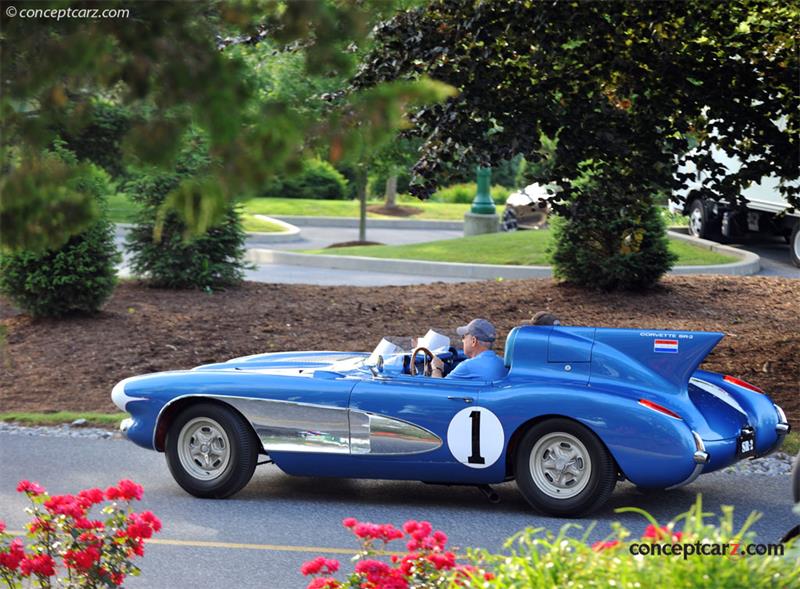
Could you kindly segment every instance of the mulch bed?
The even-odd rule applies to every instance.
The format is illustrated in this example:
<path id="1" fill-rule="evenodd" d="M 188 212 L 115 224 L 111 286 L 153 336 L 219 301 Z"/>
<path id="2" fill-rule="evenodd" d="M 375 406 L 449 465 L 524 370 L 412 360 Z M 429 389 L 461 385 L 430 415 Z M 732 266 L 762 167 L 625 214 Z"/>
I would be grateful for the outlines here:
<path id="1" fill-rule="evenodd" d="M 564 324 L 639 328 L 720 331 L 727 334 L 702 367 L 741 377 L 767 390 L 784 408 L 795 426 L 800 426 L 800 280 L 766 277 L 667 277 L 657 289 L 646 295 L 589 292 L 543 280 L 534 280 L 371 288 L 245 283 L 241 288 L 215 293 L 153 289 L 136 282 L 123 282 L 99 315 L 34 321 L 0 298 L 0 323 L 8 328 L 0 360 L 0 411 L 117 411 L 109 399 L 112 386 L 124 377 L 162 370 L 181 369 L 243 355 L 282 350 L 371 350 L 383 335 L 423 335 L 429 327 L 455 337 L 454 328 L 475 316 L 490 318 L 502 336 L 540 309 L 555 312 Z"/>
<path id="2" fill-rule="evenodd" d="M 369 205 L 366 210 L 371 213 L 389 216 L 401 217 L 405 218 L 417 215 L 423 212 L 423 209 L 419 207 L 401 205 L 389 206 L 382 204 L 380 205 Z"/>

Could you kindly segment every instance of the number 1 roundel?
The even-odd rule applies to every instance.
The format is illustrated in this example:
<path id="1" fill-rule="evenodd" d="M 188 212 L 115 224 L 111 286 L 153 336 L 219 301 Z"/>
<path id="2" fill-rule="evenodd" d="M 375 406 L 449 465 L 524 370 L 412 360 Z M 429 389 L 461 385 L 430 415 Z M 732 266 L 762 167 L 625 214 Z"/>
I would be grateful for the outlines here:
<path id="1" fill-rule="evenodd" d="M 496 415 L 486 408 L 476 406 L 466 408 L 458 412 L 450 422 L 447 433 L 448 446 L 453 456 L 461 463 L 472 468 L 487 468 L 496 462 L 501 456 L 504 444 L 504 434 L 502 426 Z"/>

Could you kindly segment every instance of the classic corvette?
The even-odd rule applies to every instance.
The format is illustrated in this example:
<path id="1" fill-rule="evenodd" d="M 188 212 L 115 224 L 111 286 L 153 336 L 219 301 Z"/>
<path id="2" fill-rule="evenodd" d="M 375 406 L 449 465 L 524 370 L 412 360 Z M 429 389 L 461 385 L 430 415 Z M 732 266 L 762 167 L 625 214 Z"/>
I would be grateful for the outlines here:
<path id="1" fill-rule="evenodd" d="M 272 463 L 290 475 L 416 480 L 430 483 L 476 485 L 491 499 L 497 497 L 488 485 L 514 480 L 525 499 L 537 510 L 551 515 L 580 516 L 598 508 L 608 499 L 618 480 L 627 480 L 644 489 L 667 489 L 691 483 L 700 474 L 718 470 L 739 460 L 762 456 L 778 448 L 790 427 L 783 412 L 761 389 L 737 378 L 697 369 L 703 360 L 724 335 L 720 333 L 553 326 L 519 326 L 508 334 L 504 356 L 507 376 L 492 382 L 426 376 L 434 354 L 445 362 L 445 374 L 465 358 L 462 350 L 449 346 L 449 339 L 431 331 L 411 350 L 384 339 L 373 353 L 319 351 L 259 354 L 186 370 L 151 374 L 124 379 L 113 388 L 112 400 L 131 416 L 120 424 L 128 439 L 143 447 L 165 453 L 169 468 L 178 484 L 194 496 L 220 498 L 232 495 L 249 483 L 257 464 Z"/>

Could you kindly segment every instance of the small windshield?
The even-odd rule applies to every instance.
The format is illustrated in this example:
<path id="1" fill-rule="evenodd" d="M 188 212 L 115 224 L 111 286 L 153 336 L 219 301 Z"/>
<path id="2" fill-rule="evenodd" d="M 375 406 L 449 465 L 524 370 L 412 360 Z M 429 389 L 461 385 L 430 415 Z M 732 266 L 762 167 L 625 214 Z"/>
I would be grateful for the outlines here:
<path id="1" fill-rule="evenodd" d="M 450 338 L 433 330 L 429 330 L 423 337 L 419 338 L 389 336 L 382 338 L 374 350 L 363 362 L 363 366 L 376 366 L 378 362 L 378 357 L 382 355 L 384 362 L 384 368 L 393 371 L 402 371 L 404 354 L 409 354 L 417 347 L 425 347 L 435 354 L 440 354 L 448 351 L 450 346 Z"/>

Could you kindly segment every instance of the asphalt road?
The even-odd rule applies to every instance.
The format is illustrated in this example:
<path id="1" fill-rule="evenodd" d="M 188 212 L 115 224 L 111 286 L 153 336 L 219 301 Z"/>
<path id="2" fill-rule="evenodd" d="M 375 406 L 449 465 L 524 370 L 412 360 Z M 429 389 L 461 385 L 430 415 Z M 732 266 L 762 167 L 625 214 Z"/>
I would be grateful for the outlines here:
<path id="1" fill-rule="evenodd" d="M 151 509 L 165 522 L 156 542 L 148 544 L 145 557 L 141 562 L 142 577 L 131 579 L 125 586 L 135 588 L 182 589 L 188 586 L 276 589 L 305 587 L 306 583 L 298 571 L 302 562 L 318 555 L 340 559 L 344 571 L 351 571 L 349 551 L 356 547 L 353 537 L 341 525 L 342 518 L 350 516 L 378 523 L 390 522 L 399 525 L 408 519 L 426 519 L 450 536 L 450 546 L 499 550 L 505 538 L 527 526 L 541 526 L 554 531 L 568 521 L 534 515 L 511 483 L 497 486 L 502 502 L 490 505 L 474 487 L 444 487 L 412 482 L 365 481 L 289 477 L 271 466 L 260 466 L 250 484 L 234 498 L 222 501 L 200 500 L 187 495 L 173 482 L 162 455 L 139 448 L 124 440 L 98 440 L 82 438 L 32 437 L 5 433 L 0 435 L 0 519 L 5 519 L 10 530 L 19 530 L 25 523 L 26 498 L 13 491 L 21 478 L 40 482 L 52 493 L 74 492 L 84 487 L 109 485 L 128 477 L 144 485 L 145 494 L 138 510 Z M 688 509 L 698 492 L 703 494 L 703 510 L 720 514 L 720 505 L 734 505 L 737 526 L 754 509 L 764 514 L 754 527 L 759 542 L 775 542 L 798 518 L 792 514 L 790 478 L 724 474 L 703 475 L 691 487 L 643 496 L 627 483 L 620 484 L 606 507 L 594 516 L 598 522 L 589 540 L 603 539 L 610 531 L 610 522 L 617 518 L 636 534 L 641 534 L 647 523 L 635 514 L 613 514 L 614 507 L 637 506 L 648 510 L 662 523 Z M 591 520 L 572 521 L 586 527 Z"/>

